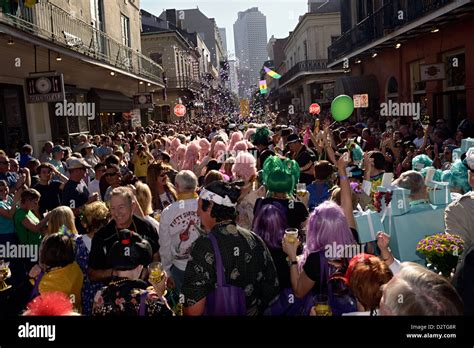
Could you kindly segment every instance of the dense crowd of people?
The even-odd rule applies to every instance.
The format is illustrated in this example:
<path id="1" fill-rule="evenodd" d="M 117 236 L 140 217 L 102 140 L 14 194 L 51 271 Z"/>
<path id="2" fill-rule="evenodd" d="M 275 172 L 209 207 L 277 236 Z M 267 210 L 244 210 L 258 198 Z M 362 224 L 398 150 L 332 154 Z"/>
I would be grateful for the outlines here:
<path id="1" fill-rule="evenodd" d="M 474 151 L 454 160 L 452 151 L 460 147 L 462 139 L 472 135 L 472 126 L 466 120 L 456 129 L 449 129 L 442 118 L 431 126 L 402 118 L 377 120 L 370 118 L 358 123 L 332 123 L 330 118 L 291 125 L 281 125 L 273 114 L 265 122 L 234 115 L 193 122 L 183 121 L 168 124 L 152 122 L 146 127 L 116 129 L 111 133 L 96 135 L 82 134 L 71 148 L 64 141 L 46 142 L 40 154 L 35 154 L 29 144 L 24 145 L 20 154 L 9 154 L 8 149 L 0 150 L 0 244 L 39 247 L 38 259 L 8 257 L 11 275 L 7 280 L 12 288 L 0 293 L 0 311 L 5 315 L 163 316 L 188 315 L 457 315 L 474 313 L 473 260 L 474 222 L 471 212 L 471 189 L 474 185 Z M 461 235 L 466 247 L 453 282 L 418 264 L 396 260 L 389 247 L 390 235 L 380 232 L 375 243 L 361 244 L 353 213 L 354 209 L 370 207 L 384 173 L 394 173 L 394 184 L 409 189 L 411 202 L 428 200 L 424 177 L 428 168 L 434 168 L 437 181 L 445 181 L 460 197 L 446 209 L 446 232 Z M 356 247 L 360 252 L 352 257 L 328 255 L 326 246 Z M 153 267 L 159 261 L 162 277 L 151 277 Z M 401 293 L 405 301 L 398 301 Z"/>

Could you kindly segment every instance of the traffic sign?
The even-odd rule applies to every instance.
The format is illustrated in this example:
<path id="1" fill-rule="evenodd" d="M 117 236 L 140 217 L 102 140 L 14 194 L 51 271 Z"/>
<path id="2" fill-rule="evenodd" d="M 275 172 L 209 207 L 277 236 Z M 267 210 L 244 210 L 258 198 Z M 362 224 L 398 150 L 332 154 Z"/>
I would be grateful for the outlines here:
<path id="1" fill-rule="evenodd" d="M 174 108 L 174 114 L 178 117 L 183 117 L 186 113 L 186 107 L 182 104 L 177 104 Z"/>
<path id="2" fill-rule="evenodd" d="M 311 105 L 309 109 L 309 113 L 311 114 L 314 114 L 319 115 L 321 110 L 319 104 L 315 103 L 311 104 Z"/>

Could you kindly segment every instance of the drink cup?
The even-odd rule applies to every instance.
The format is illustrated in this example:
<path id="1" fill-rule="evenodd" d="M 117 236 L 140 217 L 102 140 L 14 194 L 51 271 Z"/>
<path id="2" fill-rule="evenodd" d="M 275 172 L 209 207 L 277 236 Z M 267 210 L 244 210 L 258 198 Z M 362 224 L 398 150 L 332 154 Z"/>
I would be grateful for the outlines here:
<path id="1" fill-rule="evenodd" d="M 291 244 L 297 243 L 298 239 L 298 229 L 294 228 L 289 228 L 285 230 L 285 240 L 289 243 L 293 243 Z"/>

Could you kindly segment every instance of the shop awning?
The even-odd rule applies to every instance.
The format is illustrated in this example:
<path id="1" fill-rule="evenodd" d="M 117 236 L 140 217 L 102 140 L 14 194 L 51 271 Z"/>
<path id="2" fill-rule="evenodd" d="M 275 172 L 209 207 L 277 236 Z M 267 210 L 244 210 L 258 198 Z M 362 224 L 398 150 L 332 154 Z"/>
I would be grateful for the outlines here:
<path id="1" fill-rule="evenodd" d="M 352 97 L 353 95 L 358 94 L 369 94 L 369 98 L 378 98 L 380 94 L 379 93 L 379 88 L 377 78 L 373 75 L 364 75 L 362 76 L 347 76 L 340 77 L 336 79 L 335 90 L 335 96 L 339 95 L 344 94 Z"/>
<path id="2" fill-rule="evenodd" d="M 133 100 L 120 92 L 116 91 L 100 89 L 92 88 L 88 95 L 89 100 L 96 102 L 97 108 L 96 112 L 130 112 L 133 108 Z"/>

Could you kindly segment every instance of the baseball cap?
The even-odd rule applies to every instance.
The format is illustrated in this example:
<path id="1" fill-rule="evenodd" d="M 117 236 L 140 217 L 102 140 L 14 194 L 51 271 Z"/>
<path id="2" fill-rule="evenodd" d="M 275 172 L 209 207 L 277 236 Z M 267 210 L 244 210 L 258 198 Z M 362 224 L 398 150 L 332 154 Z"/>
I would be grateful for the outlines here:
<path id="1" fill-rule="evenodd" d="M 66 151 L 66 148 L 65 148 L 60 145 L 57 145 L 53 147 L 52 152 L 52 153 L 56 153 L 62 151 Z"/>

